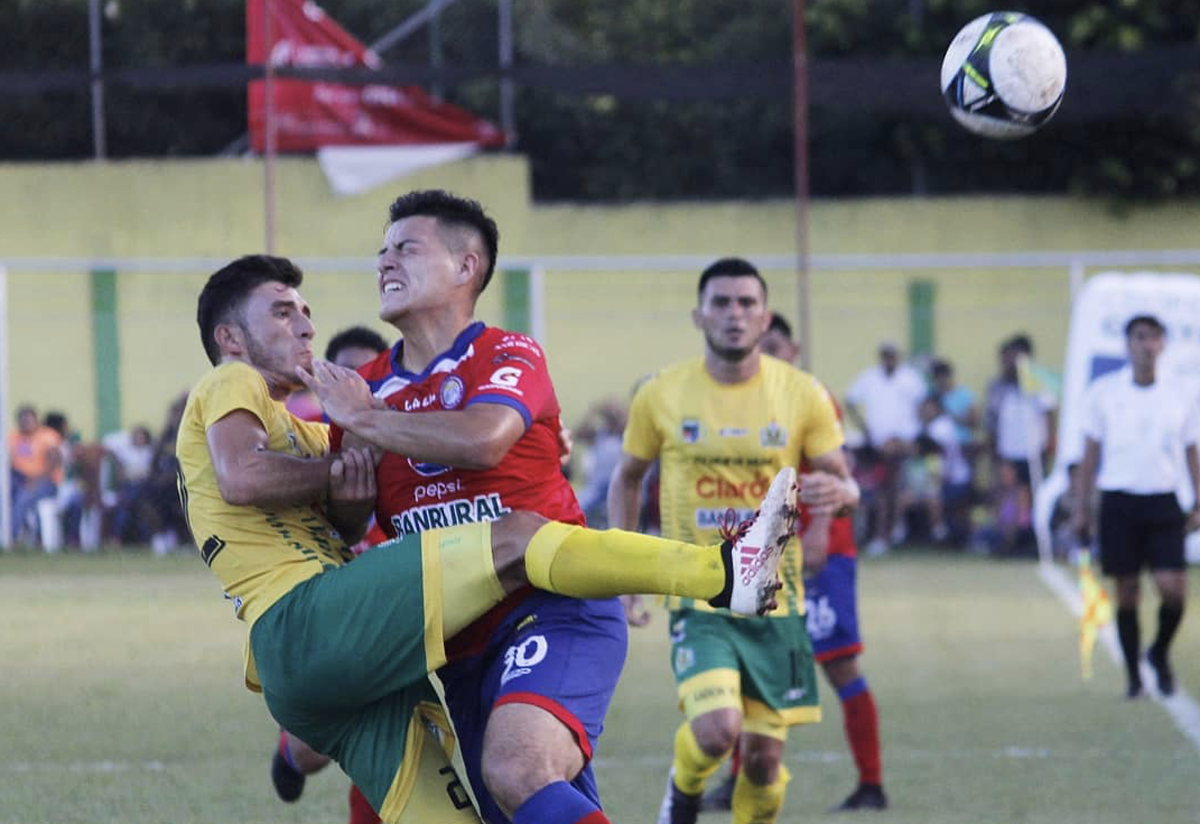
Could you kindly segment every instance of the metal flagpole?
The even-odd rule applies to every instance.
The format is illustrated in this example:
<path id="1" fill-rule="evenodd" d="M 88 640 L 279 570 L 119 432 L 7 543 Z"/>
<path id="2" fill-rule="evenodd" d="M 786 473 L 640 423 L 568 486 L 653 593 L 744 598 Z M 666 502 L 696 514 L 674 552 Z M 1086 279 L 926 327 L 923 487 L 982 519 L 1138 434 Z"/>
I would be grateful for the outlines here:
<path id="1" fill-rule="evenodd" d="M 264 0 L 264 37 L 265 41 L 264 82 L 265 105 L 264 110 L 265 141 L 263 186 L 264 190 L 264 214 L 265 250 L 267 254 L 274 254 L 276 229 L 275 212 L 275 163 L 277 151 L 276 129 L 274 105 L 274 74 L 272 52 L 274 43 L 272 19 L 272 10 L 273 0 Z"/>
<path id="2" fill-rule="evenodd" d="M 809 370 L 813 361 L 810 302 L 808 231 L 807 225 L 809 192 L 807 54 L 804 0 L 794 0 L 793 42 L 794 126 L 794 173 L 795 177 L 797 280 L 797 322 L 801 365 Z"/>
<path id="3" fill-rule="evenodd" d="M 7 272 L 4 266 L 0 266 L 0 438 L 5 446 L 0 451 L 0 549 L 11 550 L 15 531 L 12 522 L 12 499 L 10 458 L 7 446 L 11 423 L 10 417 L 11 401 L 8 381 L 9 371 L 8 342 L 8 329 L 9 321 L 7 287 Z"/>
<path id="4" fill-rule="evenodd" d="M 91 106 L 94 154 L 95 160 L 103 160 L 106 156 L 106 132 L 104 112 L 104 83 L 100 76 L 103 67 L 102 52 L 100 0 L 89 0 L 89 38 L 91 85 Z"/>

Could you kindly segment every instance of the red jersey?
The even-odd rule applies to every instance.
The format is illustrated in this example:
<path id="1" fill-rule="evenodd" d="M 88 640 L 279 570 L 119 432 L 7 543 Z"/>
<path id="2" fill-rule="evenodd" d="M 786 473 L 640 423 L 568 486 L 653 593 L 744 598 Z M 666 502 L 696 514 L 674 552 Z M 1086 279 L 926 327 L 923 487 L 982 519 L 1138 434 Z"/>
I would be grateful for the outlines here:
<path id="1" fill-rule="evenodd" d="M 560 470 L 560 409 L 541 347 L 530 336 L 473 323 L 457 337 L 450 349 L 435 358 L 419 375 L 406 371 L 401 365 L 403 341 L 358 370 L 376 396 L 398 411 L 414 413 L 462 409 L 478 403 L 501 404 L 517 411 L 525 421 L 526 430 L 495 468 L 480 470 L 461 469 L 413 460 L 387 452 L 377 469 L 377 522 L 391 538 L 464 523 L 495 520 L 514 510 L 530 510 L 557 521 L 582 525 L 586 522 L 570 485 Z M 528 594 L 528 590 L 513 595 L 454 639 L 455 654 L 473 651 L 487 641 L 488 630 Z M 335 425 L 330 436 L 333 447 L 341 446 L 341 429 Z"/>
<path id="2" fill-rule="evenodd" d="M 843 555 L 855 558 L 857 553 L 854 535 L 852 516 L 843 516 L 832 519 L 829 530 L 829 541 L 827 551 L 827 555 Z M 797 534 L 801 534 L 808 526 L 811 520 L 811 516 L 806 505 L 801 504 L 799 508 L 799 516 L 797 524 Z M 842 409 L 830 392 L 829 398 L 833 403 L 840 426 L 842 422 Z M 800 469 L 801 473 L 812 470 L 805 460 Z"/>

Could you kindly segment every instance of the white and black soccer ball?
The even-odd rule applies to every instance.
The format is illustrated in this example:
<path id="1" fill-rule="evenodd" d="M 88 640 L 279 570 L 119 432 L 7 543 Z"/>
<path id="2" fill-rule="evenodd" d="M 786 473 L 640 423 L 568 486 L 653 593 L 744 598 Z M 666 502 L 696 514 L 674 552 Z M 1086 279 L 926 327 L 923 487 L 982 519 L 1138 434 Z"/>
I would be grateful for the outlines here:
<path id="1" fill-rule="evenodd" d="M 976 18 L 959 31 L 946 52 L 941 69 L 941 89 L 953 117 L 968 130 L 990 138 L 1013 139 L 1031 134 L 1047 122 L 1059 107 L 1065 90 L 1067 69 L 1064 51 L 1054 34 L 1037 19 L 1019 12 L 994 12 Z"/>

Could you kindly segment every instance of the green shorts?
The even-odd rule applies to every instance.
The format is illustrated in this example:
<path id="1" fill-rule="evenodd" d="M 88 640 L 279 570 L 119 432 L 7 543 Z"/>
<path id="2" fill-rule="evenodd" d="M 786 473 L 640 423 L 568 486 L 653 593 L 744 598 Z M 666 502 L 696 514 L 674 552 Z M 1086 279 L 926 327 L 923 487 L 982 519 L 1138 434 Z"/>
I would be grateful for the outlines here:
<path id="1" fill-rule="evenodd" d="M 682 711 L 689 720 L 717 709 L 735 709 L 743 715 L 743 731 L 784 740 L 788 726 L 819 722 L 821 717 L 817 680 L 811 644 L 802 614 L 779 617 L 737 617 L 694 610 L 679 610 L 670 612 L 671 661 Z"/>
<path id="2" fill-rule="evenodd" d="M 347 565 L 331 569 L 299 584 L 268 609 L 251 628 L 250 644 L 268 708 L 278 722 L 318 751 L 336 760 L 385 820 L 419 820 L 432 823 L 478 821 L 468 800 L 464 810 L 457 802 L 466 797 L 452 771 L 447 771 L 444 750 L 453 751 L 453 735 L 427 674 L 445 663 L 443 624 L 463 621 L 459 605 L 445 610 L 446 595 L 476 595 L 470 612 L 480 614 L 503 597 L 490 557 L 490 531 L 475 524 L 408 537 L 377 546 Z"/>

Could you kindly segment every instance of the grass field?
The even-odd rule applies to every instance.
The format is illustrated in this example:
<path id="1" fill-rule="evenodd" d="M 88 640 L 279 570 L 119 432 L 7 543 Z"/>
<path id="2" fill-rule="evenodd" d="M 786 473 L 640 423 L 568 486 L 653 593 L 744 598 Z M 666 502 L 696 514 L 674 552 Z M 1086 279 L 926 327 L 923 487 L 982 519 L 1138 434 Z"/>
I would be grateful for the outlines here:
<path id="1" fill-rule="evenodd" d="M 260 698 L 241 688 L 242 631 L 207 570 L 192 556 L 158 558 L 142 555 L 0 555 L 0 824 L 187 824 L 191 822 L 344 822 L 346 779 L 334 769 L 312 778 L 300 804 L 288 806 L 276 801 L 266 774 L 275 731 Z M 1037 822 L 1105 824 L 1195 822 L 1200 819 L 1200 755 L 1158 703 L 1122 701 L 1123 676 L 1104 651 L 1097 649 L 1095 679 L 1083 683 L 1077 667 L 1075 621 L 1039 580 L 1032 564 L 903 552 L 861 564 L 860 589 L 868 650 L 862 661 L 879 703 L 883 729 L 885 779 L 894 809 L 878 817 L 889 822 Z M 632 633 L 630 657 L 595 764 L 609 814 L 619 824 L 653 821 L 668 763 L 668 746 L 678 721 L 665 651 L 665 620 L 658 614 L 650 628 Z M 824 723 L 792 733 L 787 760 L 794 776 L 781 822 L 816 821 L 853 787 L 853 769 L 842 740 L 840 711 L 826 689 Z M 1181 682 L 1200 691 L 1200 615 L 1186 616 L 1174 653 Z M 1154 627 L 1152 604 L 1143 611 L 1144 634 Z"/>

